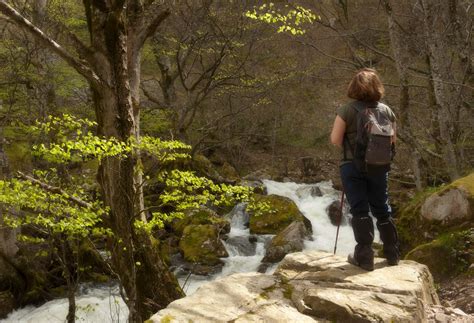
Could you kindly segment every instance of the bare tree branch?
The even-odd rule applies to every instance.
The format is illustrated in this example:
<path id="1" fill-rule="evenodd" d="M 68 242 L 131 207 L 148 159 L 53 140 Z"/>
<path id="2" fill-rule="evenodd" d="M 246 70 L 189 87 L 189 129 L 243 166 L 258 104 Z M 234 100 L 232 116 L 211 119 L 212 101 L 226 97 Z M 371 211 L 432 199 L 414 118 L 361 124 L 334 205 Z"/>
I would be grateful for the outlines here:
<path id="1" fill-rule="evenodd" d="M 25 18 L 3 0 L 0 0 L 0 12 L 11 19 L 15 24 L 39 40 L 63 59 L 80 74 L 88 80 L 93 85 L 98 86 L 103 83 L 96 73 L 88 66 L 67 52 L 64 48 Z"/>
<path id="2" fill-rule="evenodd" d="M 32 183 L 51 193 L 60 194 L 66 197 L 67 197 L 67 199 L 81 207 L 88 208 L 92 208 L 91 204 L 76 197 L 72 196 L 58 187 L 55 187 L 41 181 L 23 173 L 20 171 L 18 171 L 18 177 L 19 177 Z"/>
<path id="3" fill-rule="evenodd" d="M 143 18 L 137 32 L 137 37 L 135 45 L 138 49 L 142 47 L 147 38 L 151 37 L 162 22 L 169 16 L 171 12 L 168 8 L 164 9 L 160 9 L 161 5 L 157 4 L 158 5 L 152 6 L 144 13 L 143 17 L 150 17 L 146 19 L 147 23 L 146 24 Z"/>

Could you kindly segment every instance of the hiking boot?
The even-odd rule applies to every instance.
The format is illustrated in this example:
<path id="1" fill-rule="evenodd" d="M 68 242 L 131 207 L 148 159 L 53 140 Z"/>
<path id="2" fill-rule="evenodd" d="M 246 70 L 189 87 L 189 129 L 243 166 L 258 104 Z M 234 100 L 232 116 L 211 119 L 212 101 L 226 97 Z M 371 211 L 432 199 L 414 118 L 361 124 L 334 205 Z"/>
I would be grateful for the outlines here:
<path id="1" fill-rule="evenodd" d="M 371 245 L 361 245 L 357 244 L 355 248 L 354 253 L 349 254 L 347 261 L 352 264 L 361 268 L 368 271 L 374 271 L 374 253 L 372 249 Z"/>
<path id="2" fill-rule="evenodd" d="M 374 228 L 372 218 L 367 214 L 360 216 L 353 216 L 352 221 L 351 221 L 355 239 L 357 243 L 355 247 L 354 253 L 348 255 L 348 262 L 352 264 L 360 267 L 371 272 L 374 268 L 374 253 L 372 249 L 372 244 L 374 236 Z"/>
<path id="3" fill-rule="evenodd" d="M 398 264 L 400 258 L 400 254 L 398 246 L 399 244 L 397 231 L 392 219 L 390 218 L 384 220 L 377 220 L 377 227 L 379 231 L 381 239 L 383 243 L 383 252 L 389 266 L 394 266 Z"/>
<path id="4" fill-rule="evenodd" d="M 399 261 L 399 253 L 398 248 L 397 248 L 393 246 L 385 246 L 384 244 L 383 252 L 389 266 L 394 266 L 398 265 Z"/>

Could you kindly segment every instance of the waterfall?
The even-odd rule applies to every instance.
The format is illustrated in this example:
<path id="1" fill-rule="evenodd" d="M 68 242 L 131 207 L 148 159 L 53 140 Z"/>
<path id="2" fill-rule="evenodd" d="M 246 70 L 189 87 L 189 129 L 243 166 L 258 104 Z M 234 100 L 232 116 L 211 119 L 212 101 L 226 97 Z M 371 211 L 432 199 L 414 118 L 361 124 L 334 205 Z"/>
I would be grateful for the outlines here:
<path id="1" fill-rule="evenodd" d="M 277 182 L 265 179 L 264 183 L 267 189 L 268 194 L 273 194 L 287 197 L 293 201 L 306 218 L 311 221 L 313 232 L 312 241 L 305 241 L 305 250 L 320 250 L 329 252 L 333 252 L 337 228 L 331 222 L 327 214 L 326 209 L 331 203 L 340 198 L 340 193 L 333 188 L 331 182 L 321 182 L 317 184 L 307 184 L 285 183 Z M 353 250 L 355 243 L 351 227 L 347 225 L 341 225 L 338 239 L 337 250 L 337 254 L 347 254 Z M 323 196 L 313 196 L 312 192 L 314 188 L 318 188 L 321 192 Z"/>
<path id="2" fill-rule="evenodd" d="M 269 180 L 263 180 L 268 193 L 286 197 L 294 201 L 299 209 L 312 223 L 313 233 L 312 240 L 305 241 L 305 250 L 321 250 L 329 252 L 333 251 L 337 227 L 331 223 L 326 211 L 327 207 L 334 201 L 340 199 L 340 193 L 333 188 L 331 182 L 322 182 L 315 184 L 282 183 Z M 227 258 L 222 258 L 224 265 L 220 273 L 207 277 L 192 275 L 178 279 L 186 294 L 191 294 L 204 283 L 233 273 L 256 271 L 265 255 L 265 244 L 274 236 L 270 235 L 251 235 L 248 228 L 248 221 L 249 217 L 245 210 L 245 204 L 238 204 L 227 216 L 231 223 L 231 229 L 227 238 L 223 243 L 229 255 Z M 93 322 L 126 322 L 128 311 L 118 292 L 118 288 L 96 286 L 92 288 L 87 288 L 80 292 L 77 298 L 78 309 L 77 313 L 78 321 Z M 66 298 L 48 302 L 37 308 L 31 306 L 12 312 L 7 319 L 0 322 L 14 322 L 49 323 L 64 322 L 66 316 L 68 303 Z M 351 227 L 347 225 L 341 225 L 339 234 L 337 254 L 345 255 L 353 250 L 355 243 Z M 276 267 L 276 265 L 267 269 L 267 273 L 271 273 Z M 323 194 L 314 194 L 315 190 L 319 191 Z M 374 240 L 378 241 L 378 231 Z"/>
<path id="3" fill-rule="evenodd" d="M 244 272 L 257 271 L 265 252 L 265 245 L 274 235 L 251 235 L 248 226 L 249 216 L 246 210 L 246 205 L 240 202 L 227 216 L 231 223 L 231 229 L 226 240 L 222 241 L 229 255 L 227 258 L 222 258 L 224 265 L 221 272 L 210 277 L 205 277 L 194 275 L 179 279 L 181 285 L 186 294 L 189 295 L 196 291 L 199 286 L 206 282 L 235 273 Z"/>

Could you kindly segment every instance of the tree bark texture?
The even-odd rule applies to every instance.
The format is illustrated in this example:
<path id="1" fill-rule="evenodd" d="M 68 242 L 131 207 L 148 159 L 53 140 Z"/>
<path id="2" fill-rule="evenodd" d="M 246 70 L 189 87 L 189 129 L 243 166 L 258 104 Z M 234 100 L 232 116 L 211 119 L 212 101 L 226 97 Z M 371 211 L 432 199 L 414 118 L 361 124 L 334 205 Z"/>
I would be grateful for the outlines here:
<path id="1" fill-rule="evenodd" d="M 435 97 L 440 108 L 438 116 L 440 135 L 442 142 L 443 156 L 447 171 L 452 181 L 459 177 L 459 166 L 455 143 L 454 132 L 456 120 L 455 117 L 458 113 L 461 101 L 460 96 L 460 86 L 453 73 L 454 57 L 455 54 L 450 46 L 450 32 L 452 28 L 449 23 L 449 2 L 442 0 L 422 0 L 424 15 L 424 23 L 426 39 L 426 43 L 428 50 Z"/>
<path id="2" fill-rule="evenodd" d="M 98 177 L 106 203 L 110 208 L 110 225 L 116 237 L 111 241 L 112 260 L 127 294 L 126 300 L 130 310 L 129 321 L 134 322 L 141 322 L 183 294 L 175 278 L 157 253 L 157 249 L 146 234 L 138 233 L 134 230 L 134 222 L 141 217 L 143 207 L 142 178 L 136 166 L 139 162 L 139 156 L 135 155 L 126 159 L 108 158 L 100 165 Z M 114 137 L 124 141 L 131 137 L 139 140 L 139 126 L 140 50 L 143 43 L 139 28 L 144 22 L 130 20 L 139 19 L 143 9 L 140 5 L 130 5 L 126 11 L 119 7 L 111 13 L 93 5 L 89 7 L 89 27 L 91 34 L 91 43 L 96 53 L 96 70 L 100 78 L 105 81 L 105 85 L 93 88 L 95 105 L 100 134 L 109 137 Z"/>

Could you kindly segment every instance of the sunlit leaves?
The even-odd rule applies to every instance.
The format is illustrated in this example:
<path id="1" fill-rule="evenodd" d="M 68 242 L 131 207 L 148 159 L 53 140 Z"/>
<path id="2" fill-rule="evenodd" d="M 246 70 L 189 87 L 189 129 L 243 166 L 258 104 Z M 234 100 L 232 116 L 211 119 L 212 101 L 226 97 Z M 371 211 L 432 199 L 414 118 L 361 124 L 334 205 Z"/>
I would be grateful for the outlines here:
<path id="1" fill-rule="evenodd" d="M 69 236 L 82 237 L 92 234 L 107 234 L 111 232 L 100 227 L 101 220 L 107 212 L 98 201 L 90 200 L 85 190 L 74 186 L 49 190 L 32 180 L 28 181 L 23 178 L 0 182 L 0 202 L 16 214 L 22 212 L 22 216 L 6 217 L 5 223 L 13 228 L 29 223 L 50 233 L 64 233 Z M 191 147 L 179 141 L 167 141 L 146 135 L 138 140 L 133 137 L 125 141 L 97 136 L 93 131 L 96 126 L 95 122 L 65 114 L 60 117 L 50 116 L 44 121 L 28 128 L 29 132 L 45 134 L 51 139 L 49 143 L 40 144 L 34 147 L 34 154 L 51 162 L 61 164 L 85 161 L 94 159 L 100 161 L 111 157 L 121 159 L 132 157 L 138 153 L 151 155 L 162 164 L 190 158 L 189 153 Z M 246 202 L 256 214 L 269 209 L 269 205 L 253 202 L 253 188 L 216 183 L 205 177 L 200 177 L 191 171 L 174 169 L 170 170 L 161 169 L 155 176 L 154 180 L 160 182 L 164 187 L 157 200 L 150 218 L 143 222 L 141 215 L 145 210 L 136 215 L 135 228 L 149 232 L 154 228 L 161 228 L 167 222 L 183 216 L 186 211 L 200 208 L 203 204 L 224 207 L 232 206 L 239 202 Z M 35 171 L 35 180 L 46 185 L 61 184 L 56 169 L 50 168 L 47 170 Z M 141 172 L 143 166 L 139 163 L 135 171 Z M 84 205 L 73 202 L 78 200 L 87 201 Z"/>
<path id="2" fill-rule="evenodd" d="M 155 227 L 162 228 L 164 224 L 172 219 L 183 217 L 186 211 L 195 209 L 199 209 L 202 205 L 224 207 L 232 206 L 240 202 L 248 203 L 248 209 L 252 211 L 257 216 L 263 212 L 268 212 L 270 209 L 270 205 L 260 202 L 255 201 L 253 197 L 253 188 L 245 186 L 231 185 L 223 183 L 217 184 L 205 177 L 198 176 L 194 172 L 174 169 L 170 172 L 161 172 L 159 180 L 165 183 L 166 188 L 160 195 L 156 206 L 161 208 L 166 207 L 176 210 L 168 213 L 164 212 L 152 212 L 152 218 L 147 223 L 137 220 L 135 224 L 137 228 L 144 229 L 150 231 Z"/>
<path id="3" fill-rule="evenodd" d="M 121 141 L 113 137 L 107 138 L 95 135 L 91 128 L 96 126 L 95 122 L 85 119 L 80 119 L 68 114 L 65 114 L 60 117 L 48 117 L 47 122 L 38 122 L 35 126 L 29 127 L 31 132 L 36 133 L 50 134 L 55 140 L 47 144 L 34 145 L 33 150 L 36 155 L 41 157 L 50 162 L 58 163 L 81 162 L 94 159 L 100 161 L 105 158 L 110 157 L 125 158 L 139 151 L 148 153 L 154 156 L 163 162 L 187 158 L 190 146 L 178 141 L 164 141 L 154 137 L 144 136 L 138 141 L 132 137 L 125 141 Z"/>
<path id="4" fill-rule="evenodd" d="M 93 233 L 105 234 L 103 230 L 97 231 L 97 227 L 101 221 L 102 217 L 106 212 L 99 201 L 93 201 L 87 202 L 88 206 L 79 206 L 70 200 L 71 194 L 64 192 L 54 193 L 43 189 L 39 186 L 27 180 L 13 179 L 7 181 L 0 181 L 0 204 L 8 206 L 4 214 L 4 223 L 9 226 L 15 228 L 24 225 L 34 225 L 40 228 L 47 233 L 65 233 L 69 236 L 74 236 L 85 237 Z M 86 200 L 86 195 L 80 197 Z M 20 212 L 25 212 L 19 216 Z"/>
<path id="5" fill-rule="evenodd" d="M 267 24 L 277 26 L 277 33 L 288 33 L 294 35 L 301 35 L 305 33 L 304 24 L 311 24 L 320 17 L 316 15 L 310 10 L 298 5 L 292 5 L 286 4 L 283 9 L 278 8 L 275 4 L 270 2 L 269 4 L 264 4 L 259 7 L 254 7 L 254 9 L 246 12 L 245 17 L 263 22 Z"/>

